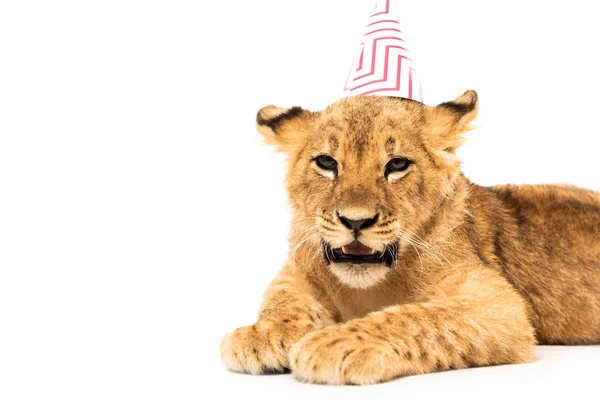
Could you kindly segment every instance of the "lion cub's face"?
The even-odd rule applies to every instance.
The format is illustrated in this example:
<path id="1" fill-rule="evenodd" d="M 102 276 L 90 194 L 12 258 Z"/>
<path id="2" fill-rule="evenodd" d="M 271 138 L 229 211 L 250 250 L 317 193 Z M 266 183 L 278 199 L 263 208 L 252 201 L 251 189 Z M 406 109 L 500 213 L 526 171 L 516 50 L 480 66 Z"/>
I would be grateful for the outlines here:
<path id="1" fill-rule="evenodd" d="M 307 243 L 319 247 L 331 270 L 342 282 L 353 287 L 368 287 L 382 280 L 406 247 L 416 244 L 420 239 L 417 233 L 430 219 L 443 198 L 452 192 L 452 183 L 458 172 L 459 163 L 453 153 L 460 143 L 460 136 L 477 113 L 477 97 L 474 91 L 469 91 L 453 101 L 432 108 L 413 101 L 388 97 L 360 96 L 340 100 L 321 112 L 310 112 L 297 107 L 286 109 L 270 106 L 260 109 L 257 118 L 257 127 L 267 140 L 289 155 L 287 186 L 292 204 L 302 222 L 298 235 L 292 235 L 293 247 L 308 238 Z"/>

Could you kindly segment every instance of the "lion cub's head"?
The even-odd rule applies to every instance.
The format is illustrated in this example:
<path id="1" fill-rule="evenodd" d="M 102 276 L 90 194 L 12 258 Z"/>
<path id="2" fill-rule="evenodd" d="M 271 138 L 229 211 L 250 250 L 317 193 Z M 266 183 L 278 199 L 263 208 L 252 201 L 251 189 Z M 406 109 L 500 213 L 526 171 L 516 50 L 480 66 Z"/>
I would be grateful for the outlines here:
<path id="1" fill-rule="evenodd" d="M 298 107 L 286 109 L 273 106 L 264 107 L 257 114 L 257 128 L 268 142 L 287 154 L 289 163 L 287 185 L 291 203 L 302 228 L 295 226 L 297 233 L 292 235 L 292 246 L 298 246 L 303 239 L 307 244 L 317 247 L 327 261 L 332 272 L 345 284 L 355 287 L 368 287 L 382 280 L 403 250 L 418 238 L 417 232 L 431 217 L 444 198 L 452 192 L 453 183 L 459 172 L 459 161 L 454 154 L 461 141 L 461 135 L 477 114 L 478 97 L 474 91 L 467 91 L 455 100 L 431 107 L 409 100 L 390 97 L 360 96 L 345 98 L 318 112 L 310 112 Z"/>

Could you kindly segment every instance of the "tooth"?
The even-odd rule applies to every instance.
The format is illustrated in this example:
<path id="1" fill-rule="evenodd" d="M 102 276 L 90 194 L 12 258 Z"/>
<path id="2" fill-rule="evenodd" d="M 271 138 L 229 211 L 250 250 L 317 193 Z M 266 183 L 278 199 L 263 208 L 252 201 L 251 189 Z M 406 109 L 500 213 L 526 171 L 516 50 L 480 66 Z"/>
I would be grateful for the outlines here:
<path id="1" fill-rule="evenodd" d="M 370 253 L 371 255 L 375 254 L 376 251 L 373 249 L 372 248 Z"/>

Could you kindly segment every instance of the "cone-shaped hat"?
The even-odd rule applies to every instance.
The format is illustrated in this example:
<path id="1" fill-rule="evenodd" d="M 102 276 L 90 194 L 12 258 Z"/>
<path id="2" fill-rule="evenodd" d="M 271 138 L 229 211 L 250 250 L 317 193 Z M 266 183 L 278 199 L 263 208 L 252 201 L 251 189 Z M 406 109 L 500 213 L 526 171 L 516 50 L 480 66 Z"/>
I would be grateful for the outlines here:
<path id="1" fill-rule="evenodd" d="M 358 53 L 348 77 L 344 90 L 344 96 L 360 95 L 380 95 L 400 97 L 422 102 L 422 87 L 400 25 L 392 0 L 378 0 L 371 16 Z"/>

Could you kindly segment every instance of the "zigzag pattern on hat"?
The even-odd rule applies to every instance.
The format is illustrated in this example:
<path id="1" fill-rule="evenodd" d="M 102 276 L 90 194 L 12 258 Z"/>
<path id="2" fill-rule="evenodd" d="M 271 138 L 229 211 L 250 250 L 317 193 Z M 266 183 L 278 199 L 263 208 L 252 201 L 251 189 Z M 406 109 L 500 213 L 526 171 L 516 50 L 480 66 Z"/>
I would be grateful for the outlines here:
<path id="1" fill-rule="evenodd" d="M 371 15 L 359 54 L 355 61 L 349 74 L 344 89 L 344 95 L 348 96 L 357 95 L 386 95 L 406 98 L 422 102 L 423 100 L 421 83 L 418 78 L 397 17 L 393 16 L 390 11 L 390 0 L 377 1 L 374 13 Z"/>

